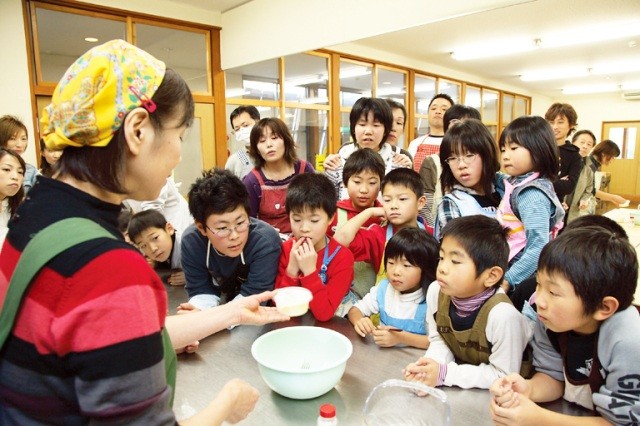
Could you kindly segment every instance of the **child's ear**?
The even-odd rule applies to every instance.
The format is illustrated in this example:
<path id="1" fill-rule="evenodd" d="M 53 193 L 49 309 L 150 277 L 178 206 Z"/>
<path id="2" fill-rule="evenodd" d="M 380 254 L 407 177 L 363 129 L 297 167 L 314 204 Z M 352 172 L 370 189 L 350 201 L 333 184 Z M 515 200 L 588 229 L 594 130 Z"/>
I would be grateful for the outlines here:
<path id="1" fill-rule="evenodd" d="M 596 311 L 593 315 L 593 318 L 598 321 L 603 321 L 607 319 L 617 312 L 619 305 L 618 300 L 614 297 L 610 296 L 606 296 L 600 303 Z"/>
<path id="2" fill-rule="evenodd" d="M 423 196 L 418 197 L 417 201 L 418 203 L 418 209 L 421 210 L 426 204 L 426 200 L 427 202 L 426 196 L 422 195 Z"/>
<path id="3" fill-rule="evenodd" d="M 492 287 L 501 282 L 504 274 L 504 272 L 502 268 L 498 266 L 495 266 L 488 268 L 482 273 L 483 277 L 483 283 L 486 288 Z"/>
<path id="4" fill-rule="evenodd" d="M 201 234 L 202 235 L 206 237 L 206 229 L 203 225 L 202 223 L 196 221 L 195 223 L 196 227 Z"/>
<path id="5" fill-rule="evenodd" d="M 170 235 L 174 235 L 175 231 L 175 229 L 171 223 L 169 222 L 168 221 L 165 227 L 165 231 Z"/>

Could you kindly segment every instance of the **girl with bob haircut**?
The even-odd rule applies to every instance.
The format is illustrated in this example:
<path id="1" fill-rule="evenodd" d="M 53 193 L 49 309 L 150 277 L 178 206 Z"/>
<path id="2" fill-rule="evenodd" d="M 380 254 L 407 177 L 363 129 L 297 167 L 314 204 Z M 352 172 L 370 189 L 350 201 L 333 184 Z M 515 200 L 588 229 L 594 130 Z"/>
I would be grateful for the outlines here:
<path id="1" fill-rule="evenodd" d="M 249 155 L 253 159 L 255 168 L 242 179 L 249 193 L 250 216 L 262 220 L 275 228 L 282 234 L 287 235 L 291 233 L 291 227 L 285 205 L 287 189 L 292 179 L 299 174 L 315 172 L 313 166 L 305 160 L 298 160 L 296 150 L 296 144 L 287 125 L 280 119 L 271 117 L 262 119 L 251 130 L 250 138 Z"/>
<path id="2" fill-rule="evenodd" d="M 22 156 L 26 150 L 28 145 L 28 130 L 24 123 L 17 117 L 10 115 L 5 115 L 0 118 L 0 147 L 9 149 Z M 35 166 L 25 162 L 23 185 L 25 195 L 34 184 L 38 173 Z"/>
<path id="3" fill-rule="evenodd" d="M 504 277 L 503 286 L 506 291 L 513 288 L 532 275 L 536 269 L 541 250 L 549 241 L 555 237 L 563 225 L 564 211 L 554 191 L 552 182 L 556 179 L 559 170 L 558 149 L 551 126 L 541 116 L 523 116 L 514 120 L 508 125 L 500 136 L 499 147 L 502 154 L 502 168 L 510 177 L 504 180 L 504 194 L 498 208 L 497 219 L 508 230 L 509 256 L 509 267 Z"/>
<path id="4" fill-rule="evenodd" d="M 268 292 L 206 311 L 167 317 L 167 297 L 164 285 L 136 248 L 125 242 L 117 224 L 123 199 L 150 200 L 157 198 L 170 173 L 180 161 L 182 139 L 194 116 L 194 102 L 187 83 L 174 71 L 149 54 L 121 40 L 113 40 L 90 49 L 69 68 L 54 91 L 51 104 L 42 111 L 40 127 L 47 149 L 65 149 L 55 180 L 40 176 L 14 218 L 0 255 L 0 300 L 11 301 L 0 310 L 0 388 L 12 398 L 3 398 L 0 423 L 31 424 L 176 424 L 171 408 L 176 366 L 175 352 L 235 323 L 262 323 L 289 318 L 261 305 L 273 295 Z M 256 389 L 237 379 L 228 382 L 207 408 L 182 424 L 216 424 L 241 420 L 252 410 L 258 396 Z M 33 404 L 34 398 L 47 404 Z M 28 271 L 35 263 L 39 270 Z M 12 277 L 11 286 L 4 277 Z"/>
<path id="5" fill-rule="evenodd" d="M 475 119 L 466 119 L 451 127 L 445 134 L 440 149 L 440 160 L 442 169 L 441 180 L 442 192 L 444 196 L 438 207 L 438 213 L 435 220 L 434 235 L 438 239 L 442 229 L 450 219 L 458 217 L 479 214 L 495 218 L 501 196 L 495 189 L 494 182 L 500 169 L 500 165 L 497 149 L 492 136 L 484 124 Z M 500 174 L 498 178 L 504 177 Z"/>

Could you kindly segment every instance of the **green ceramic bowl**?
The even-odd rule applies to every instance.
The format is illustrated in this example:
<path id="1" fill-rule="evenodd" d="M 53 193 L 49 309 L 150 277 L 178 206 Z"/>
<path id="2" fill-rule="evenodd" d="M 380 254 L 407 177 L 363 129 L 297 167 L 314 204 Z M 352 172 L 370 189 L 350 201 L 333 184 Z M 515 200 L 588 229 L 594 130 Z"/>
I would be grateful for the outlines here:
<path id="1" fill-rule="evenodd" d="M 258 363 L 260 372 L 263 379 L 272 390 L 286 397 L 294 399 L 311 399 L 324 394 L 332 389 L 342 377 L 348 360 L 352 353 L 352 344 L 345 336 L 332 330 L 320 327 L 300 326 L 295 326 L 275 330 L 260 336 L 253 344 L 251 349 L 252 355 Z"/>

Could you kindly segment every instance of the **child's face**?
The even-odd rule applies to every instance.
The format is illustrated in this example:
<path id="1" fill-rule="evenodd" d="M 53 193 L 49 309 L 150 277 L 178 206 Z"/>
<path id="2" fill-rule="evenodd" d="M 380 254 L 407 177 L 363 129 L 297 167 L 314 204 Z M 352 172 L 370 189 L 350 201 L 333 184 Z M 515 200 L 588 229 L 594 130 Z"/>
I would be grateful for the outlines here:
<path id="1" fill-rule="evenodd" d="M 7 141 L 7 148 L 12 150 L 21 155 L 25 152 L 28 142 L 27 134 L 24 130 L 20 129 Z"/>
<path id="2" fill-rule="evenodd" d="M 242 252 L 248 239 L 250 221 L 249 216 L 243 205 L 241 205 L 232 211 L 220 214 L 211 214 L 203 225 L 197 221 L 196 225 L 201 234 L 207 237 L 213 247 L 219 254 L 229 257 L 238 257 Z"/>
<path id="3" fill-rule="evenodd" d="M 585 133 L 586 134 L 580 134 L 573 143 L 576 146 L 580 149 L 579 153 L 582 158 L 586 157 L 591 151 L 594 146 L 595 141 L 591 137 L 590 135 Z"/>
<path id="4" fill-rule="evenodd" d="M 584 315 L 584 306 L 581 300 L 576 294 L 573 286 L 563 275 L 556 273 L 548 273 L 543 270 L 538 270 L 537 277 L 536 300 L 538 318 L 544 325 L 553 331 L 559 333 L 569 331 L 574 331 L 578 333 L 587 334 L 595 332 L 598 328 L 599 322 L 589 315 Z"/>
<path id="5" fill-rule="evenodd" d="M 263 133 L 258 141 L 257 146 L 258 151 L 261 156 L 267 163 L 271 163 L 279 161 L 284 157 L 285 149 L 284 140 L 267 126 L 265 126 Z"/>
<path id="6" fill-rule="evenodd" d="M 530 151 L 517 143 L 512 141 L 508 141 L 501 150 L 501 156 L 502 166 L 506 173 L 512 176 L 520 176 L 533 171 L 533 163 Z"/>
<path id="7" fill-rule="evenodd" d="M 402 228 L 408 226 L 417 226 L 417 218 L 420 210 L 424 205 L 426 200 L 424 196 L 419 197 L 410 189 L 403 185 L 386 184 L 383 190 L 383 206 L 387 220 L 396 228 Z"/>
<path id="8" fill-rule="evenodd" d="M 558 115 L 552 121 L 548 121 L 552 128 L 556 141 L 559 145 L 563 145 L 569 134 L 571 127 L 567 118 L 563 115 Z"/>
<path id="9" fill-rule="evenodd" d="M 486 271 L 476 277 L 476 265 L 466 251 L 458 242 L 455 238 L 445 236 L 441 244 L 440 251 L 440 257 L 437 269 L 436 277 L 442 293 L 451 297 L 464 298 L 468 298 L 476 295 L 486 290 L 485 279 Z"/>
<path id="10" fill-rule="evenodd" d="M 24 178 L 24 171 L 18 159 L 9 154 L 5 154 L 0 160 L 0 199 L 4 200 L 5 198 L 14 196 L 21 188 Z"/>
<path id="11" fill-rule="evenodd" d="M 387 140 L 392 145 L 396 146 L 403 135 L 405 124 L 405 118 L 402 109 L 397 108 L 392 110 L 393 120 L 392 128 Z"/>
<path id="12" fill-rule="evenodd" d="M 296 239 L 305 238 L 310 239 L 316 251 L 324 248 L 326 244 L 325 239 L 326 232 L 329 225 L 332 221 L 333 217 L 329 217 L 323 209 L 319 208 L 309 209 L 307 208 L 302 211 L 290 212 L 289 216 L 293 235 Z"/>
<path id="13" fill-rule="evenodd" d="M 354 131 L 356 139 L 356 144 L 361 148 L 369 148 L 377 152 L 380 148 L 385 130 L 384 125 L 374 118 L 373 112 L 369 112 L 367 116 L 363 114 L 356 123 Z"/>
<path id="14" fill-rule="evenodd" d="M 465 187 L 473 189 L 481 195 L 485 195 L 483 190 L 482 181 L 481 183 L 483 163 L 480 155 L 467 152 L 465 152 L 459 155 L 455 155 L 450 157 L 446 160 L 456 181 Z"/>
<path id="15" fill-rule="evenodd" d="M 135 239 L 134 244 L 149 258 L 158 262 L 165 262 L 171 254 L 173 243 L 171 236 L 175 233 L 173 226 L 168 222 L 164 228 L 150 227 L 140 233 L 140 235 Z"/>
<path id="16" fill-rule="evenodd" d="M 380 190 L 380 179 L 378 174 L 368 170 L 364 170 L 351 176 L 350 177 L 347 183 L 347 189 L 348 195 L 351 200 L 354 207 L 360 211 L 373 206 Z"/>
<path id="17" fill-rule="evenodd" d="M 421 282 L 421 268 L 408 262 L 404 256 L 394 259 L 387 259 L 386 266 L 386 274 L 389 281 L 393 288 L 401 293 L 410 293 L 419 289 Z"/>

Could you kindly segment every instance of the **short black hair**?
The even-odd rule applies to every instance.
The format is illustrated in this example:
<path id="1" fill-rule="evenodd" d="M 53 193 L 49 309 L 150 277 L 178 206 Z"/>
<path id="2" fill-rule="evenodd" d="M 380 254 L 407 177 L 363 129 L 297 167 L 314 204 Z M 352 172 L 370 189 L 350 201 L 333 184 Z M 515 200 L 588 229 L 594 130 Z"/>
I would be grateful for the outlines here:
<path id="1" fill-rule="evenodd" d="M 118 230 L 123 234 L 128 233 L 128 226 L 132 216 L 134 214 L 132 210 L 127 207 L 123 207 L 125 208 L 122 208 L 118 216 Z"/>
<path id="2" fill-rule="evenodd" d="M 328 177 L 323 174 L 311 173 L 304 173 L 296 176 L 292 179 L 288 187 L 286 195 L 285 206 L 287 214 L 294 212 L 301 212 L 307 209 L 322 209 L 330 219 L 335 214 L 337 207 L 337 196 L 334 185 Z"/>
<path id="3" fill-rule="evenodd" d="M 498 265 L 505 273 L 508 267 L 509 247 L 506 236 L 506 231 L 497 220 L 483 215 L 471 215 L 452 219 L 446 224 L 442 231 L 442 240 L 448 237 L 454 239 L 465 251 L 475 264 L 476 270 L 476 277 L 479 277 L 485 270 Z M 496 286 L 501 285 L 501 280 L 497 280 Z"/>
<path id="4" fill-rule="evenodd" d="M 594 147 L 596 143 L 596 138 L 595 134 L 592 131 L 585 129 L 577 131 L 573 136 L 572 139 L 572 143 L 573 143 L 577 140 L 579 136 L 585 134 L 591 137 L 593 141 Z"/>
<path id="5" fill-rule="evenodd" d="M 419 173 L 409 168 L 398 168 L 391 171 L 385 175 L 381 182 L 381 192 L 384 192 L 384 188 L 388 185 L 399 186 L 403 186 L 413 191 L 418 199 L 424 195 L 424 185 L 421 177 Z"/>
<path id="6" fill-rule="evenodd" d="M 509 143 L 516 143 L 529 151 L 531 156 L 533 167 L 533 171 L 539 172 L 541 178 L 545 178 L 553 182 L 556 180 L 559 170 L 559 152 L 557 143 L 552 129 L 549 123 L 541 117 L 537 116 L 522 116 L 515 119 L 509 123 L 500 136 L 499 142 L 499 146 L 501 150 Z"/>
<path id="7" fill-rule="evenodd" d="M 547 274 L 558 274 L 571 283 L 578 298 L 583 302 L 585 315 L 595 314 L 605 296 L 610 296 L 616 298 L 619 304 L 618 311 L 624 310 L 631 305 L 637 285 L 638 273 L 638 261 L 635 251 L 626 238 L 601 227 L 597 226 L 587 226 L 578 228 L 567 230 L 545 246 L 540 254 L 538 271 L 543 271 Z"/>
<path id="8" fill-rule="evenodd" d="M 432 97 L 429 103 L 429 108 L 435 100 L 439 98 L 447 100 L 450 104 L 452 107 L 455 103 L 455 102 L 450 95 L 449 95 L 445 93 L 438 93 Z"/>
<path id="9" fill-rule="evenodd" d="M 445 133 L 449 128 L 450 122 L 455 119 L 458 120 L 470 118 L 481 120 L 481 116 L 480 112 L 476 109 L 472 107 L 466 105 L 460 104 L 453 104 L 450 108 L 446 110 L 443 119 L 443 126 Z"/>
<path id="10" fill-rule="evenodd" d="M 453 174 L 451 167 L 446 161 L 449 157 L 467 154 L 478 154 L 482 160 L 481 184 L 485 195 L 491 194 L 496 173 L 500 170 L 500 163 L 497 148 L 494 140 L 491 134 L 484 124 L 478 120 L 474 119 L 468 119 L 456 125 L 445 133 L 440 148 L 440 161 L 442 168 L 441 177 L 440 177 L 443 194 L 451 191 L 453 187 L 457 182 Z M 457 163 L 453 163 L 453 167 L 457 167 Z"/>
<path id="11" fill-rule="evenodd" d="M 383 99 L 379 98 L 361 97 L 356 101 L 351 110 L 349 115 L 350 125 L 350 133 L 355 145 L 358 146 L 355 134 L 355 126 L 361 116 L 367 117 L 369 113 L 372 113 L 375 120 L 379 121 L 384 127 L 384 132 L 380 147 L 385 143 L 392 129 L 393 123 L 393 117 L 391 108 L 387 102 Z"/>
<path id="12" fill-rule="evenodd" d="M 127 230 L 130 240 L 133 241 L 139 237 L 144 231 L 150 228 L 154 228 L 165 229 L 167 222 L 166 218 L 159 211 L 151 209 L 152 210 L 147 210 L 141 211 L 133 215 L 129 221 Z"/>
<path id="13" fill-rule="evenodd" d="M 230 115 L 230 124 L 233 129 L 233 120 L 241 114 L 246 112 L 253 120 L 257 122 L 261 119 L 260 114 L 258 110 L 255 106 L 249 105 L 241 105 L 232 111 Z"/>
<path id="14" fill-rule="evenodd" d="M 628 235 L 622 226 L 613 220 L 605 216 L 592 214 L 588 215 L 580 216 L 568 223 L 560 232 L 565 232 L 569 230 L 589 226 L 598 226 L 603 228 L 621 238 L 628 240 Z"/>
<path id="15" fill-rule="evenodd" d="M 383 179 L 386 170 L 386 166 L 381 156 L 376 152 L 368 148 L 362 148 L 354 151 L 345 162 L 342 175 L 344 185 L 346 187 L 351 176 L 366 171 L 370 171 L 378 175 L 381 181 Z"/>
<path id="16" fill-rule="evenodd" d="M 404 228 L 395 233 L 387 243 L 385 250 L 385 257 L 384 261 L 385 269 L 388 259 L 398 259 L 403 257 L 411 264 L 421 269 L 421 287 L 425 295 L 428 287 L 436 278 L 436 272 L 439 259 L 439 244 L 435 238 L 423 229 L 413 227 L 411 228 Z"/>
<path id="17" fill-rule="evenodd" d="M 239 207 L 243 207 L 248 215 L 250 211 L 249 198 L 247 189 L 240 179 L 230 171 L 223 169 L 215 168 L 208 171 L 203 171 L 202 176 L 193 183 L 188 193 L 189 207 L 190 212 L 196 223 L 205 224 L 208 217 L 214 214 L 221 214 L 233 211 Z"/>

